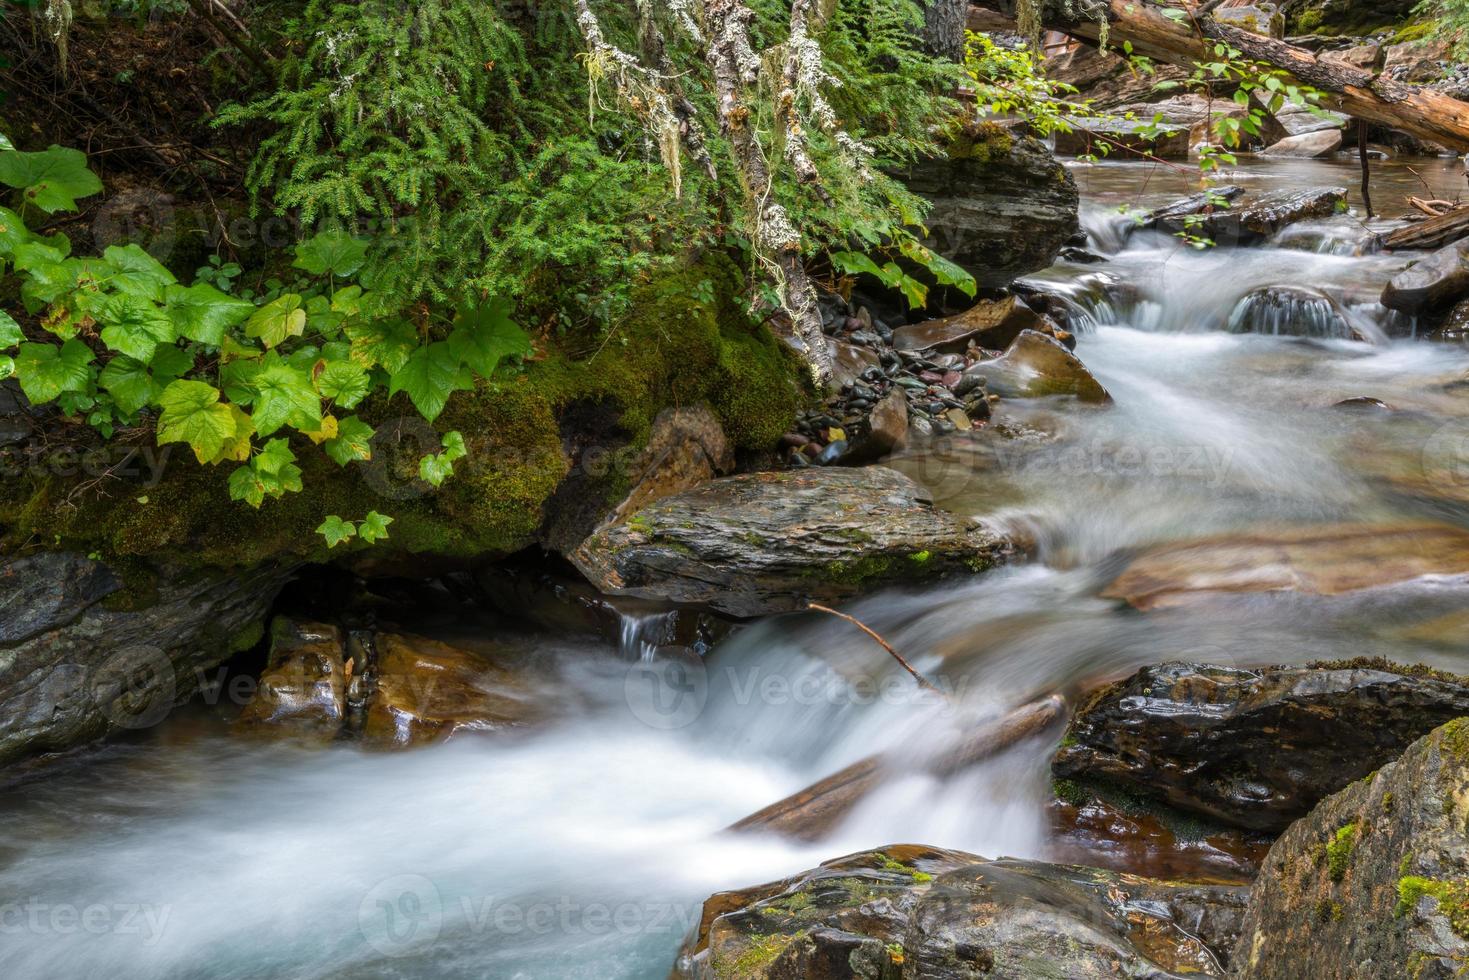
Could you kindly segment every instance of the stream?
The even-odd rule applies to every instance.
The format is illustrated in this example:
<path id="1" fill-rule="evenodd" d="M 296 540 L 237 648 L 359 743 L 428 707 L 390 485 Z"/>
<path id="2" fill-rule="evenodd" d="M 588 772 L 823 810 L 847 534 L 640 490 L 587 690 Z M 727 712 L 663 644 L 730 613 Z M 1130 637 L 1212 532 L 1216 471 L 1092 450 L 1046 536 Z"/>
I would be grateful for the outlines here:
<path id="1" fill-rule="evenodd" d="M 1469 584 L 1431 580 L 1325 598 L 1270 593 L 1144 614 L 1099 595 L 1130 553 L 1161 543 L 1264 526 L 1469 519 L 1469 508 L 1410 491 L 1423 482 L 1469 484 L 1469 470 L 1440 461 L 1469 437 L 1469 348 L 1405 339 L 1374 299 L 1408 255 L 1353 255 L 1366 228 L 1351 214 L 1295 226 L 1263 248 L 1195 251 L 1166 236 L 1128 230 L 1118 207 L 1151 208 L 1190 192 L 1188 176 L 1145 164 L 1076 165 L 1097 263 L 1062 263 L 1028 280 L 1066 295 L 1078 314 L 1078 354 L 1116 400 L 1110 408 L 1006 400 L 989 432 L 904 455 L 890 463 L 929 487 L 941 507 L 1006 523 L 1036 541 L 1035 560 L 970 579 L 871 596 L 846 606 L 952 694 L 948 701 L 917 690 L 883 651 L 841 620 L 808 614 L 754 622 L 720 642 L 701 663 L 659 659 L 642 622 L 629 620 L 620 646 L 567 631 L 531 630 L 484 610 L 432 628 L 465 643 L 492 643 L 535 661 L 574 709 L 535 734 L 468 739 L 397 755 L 340 746 L 315 750 L 230 736 L 223 705 L 196 704 L 156 729 L 70 757 L 0 790 L 0 978 L 11 980 L 347 980 L 351 978 L 662 978 L 710 893 L 778 878 L 851 851 L 902 841 L 999 856 L 1054 858 L 1061 854 L 1046 809 L 1053 738 L 1030 740 L 946 783 L 915 773 L 885 784 L 827 839 L 811 845 L 721 832 L 730 822 L 876 750 L 921 757 L 981 720 L 1053 690 L 1070 694 L 1160 660 L 1188 660 L 1244 666 L 1368 655 L 1466 670 L 1469 636 L 1423 626 L 1469 607 Z M 1467 189 L 1457 160 L 1376 163 L 1373 192 L 1379 210 L 1400 215 L 1407 195 L 1452 198 Z M 1358 207 L 1356 166 L 1332 161 L 1251 162 L 1227 179 L 1253 189 L 1348 185 Z M 1264 286 L 1313 286 L 1330 300 L 1285 307 L 1241 333 L 1240 300 Z M 1332 408 L 1359 396 L 1382 400 L 1397 411 Z"/>

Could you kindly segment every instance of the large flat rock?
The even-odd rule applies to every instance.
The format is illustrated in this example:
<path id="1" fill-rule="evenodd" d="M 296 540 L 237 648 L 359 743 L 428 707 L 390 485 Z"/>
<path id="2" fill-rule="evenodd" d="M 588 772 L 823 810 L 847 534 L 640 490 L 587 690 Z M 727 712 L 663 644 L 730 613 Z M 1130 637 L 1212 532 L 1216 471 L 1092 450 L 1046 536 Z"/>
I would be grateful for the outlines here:
<path id="1" fill-rule="evenodd" d="M 823 468 L 746 474 L 717 480 L 655 502 L 623 522 L 594 533 L 572 553 L 575 565 L 603 592 L 701 604 L 741 617 L 802 609 L 808 601 L 841 600 L 886 585 L 918 581 L 950 573 L 982 570 L 1013 555 L 1014 545 L 995 530 L 934 508 L 927 492 L 909 478 L 884 466 L 858 468 Z"/>
<path id="2" fill-rule="evenodd" d="M 1415 313 L 1448 307 L 1469 295 L 1469 237 L 1443 247 L 1394 276 L 1384 288 L 1381 299 L 1382 306 L 1408 313 Z"/>

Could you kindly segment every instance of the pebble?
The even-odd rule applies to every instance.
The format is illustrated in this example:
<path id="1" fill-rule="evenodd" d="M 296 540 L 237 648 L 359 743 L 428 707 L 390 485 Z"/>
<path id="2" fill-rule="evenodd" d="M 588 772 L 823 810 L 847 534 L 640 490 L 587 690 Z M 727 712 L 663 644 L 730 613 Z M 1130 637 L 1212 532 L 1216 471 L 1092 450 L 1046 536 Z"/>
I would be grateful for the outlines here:
<path id="1" fill-rule="evenodd" d="M 819 465 L 828 465 L 838 460 L 846 452 L 848 445 L 847 440 L 837 440 L 824 448 L 814 461 Z"/>

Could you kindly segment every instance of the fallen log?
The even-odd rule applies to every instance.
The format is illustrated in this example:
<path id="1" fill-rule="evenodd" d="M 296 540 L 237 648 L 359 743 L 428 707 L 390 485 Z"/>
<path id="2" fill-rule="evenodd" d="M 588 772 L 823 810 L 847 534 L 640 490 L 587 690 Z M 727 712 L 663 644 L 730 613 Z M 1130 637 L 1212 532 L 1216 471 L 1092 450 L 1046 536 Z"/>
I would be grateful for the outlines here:
<path id="1" fill-rule="evenodd" d="M 1396 230 L 1385 237 L 1382 245 L 1389 250 L 1411 249 L 1435 250 L 1469 235 L 1469 206 L 1461 206 L 1456 208 Z"/>
<path id="2" fill-rule="evenodd" d="M 1109 45 L 1130 43 L 1135 54 L 1191 68 L 1196 61 L 1212 60 L 1212 42 L 1231 44 L 1247 58 L 1281 68 L 1301 83 L 1323 91 L 1322 106 L 1462 151 L 1469 150 L 1469 104 L 1433 90 L 1400 83 L 1348 64 L 1317 59 L 1310 51 L 1217 22 L 1212 18 L 1172 20 L 1163 13 L 1165 9 L 1189 11 L 1179 7 L 1168 8 L 1143 0 L 1105 0 Z M 1043 0 L 1042 25 L 1096 44 L 1101 32 L 1098 20 L 1073 17 L 1065 9 L 1075 5 Z M 973 6 L 1014 16 L 1014 0 L 983 0 Z M 1095 0 L 1099 11 L 1105 1 Z"/>
<path id="3" fill-rule="evenodd" d="M 888 778 L 912 767 L 911 759 L 884 753 L 869 756 L 817 782 L 730 825 L 729 831 L 770 832 L 801 840 L 816 840 L 832 829 L 853 807 Z M 939 777 L 948 777 L 1046 729 L 1064 715 L 1065 700 L 1057 694 L 1024 705 L 993 722 L 983 725 L 953 750 L 934 759 L 924 769 Z"/>

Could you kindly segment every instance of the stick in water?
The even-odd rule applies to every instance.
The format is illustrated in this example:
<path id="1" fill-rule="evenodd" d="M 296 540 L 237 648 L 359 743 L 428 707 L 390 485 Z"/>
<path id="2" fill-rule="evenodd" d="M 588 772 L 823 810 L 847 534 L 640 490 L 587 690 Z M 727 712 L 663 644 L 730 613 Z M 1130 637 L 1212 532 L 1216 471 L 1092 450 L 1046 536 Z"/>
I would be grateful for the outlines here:
<path id="1" fill-rule="evenodd" d="M 947 698 L 946 694 L 934 685 L 915 669 L 885 640 L 877 633 L 854 617 L 831 608 L 814 603 L 808 603 L 808 609 L 827 613 L 852 623 L 868 635 L 885 649 L 916 681 L 922 688 Z"/>

